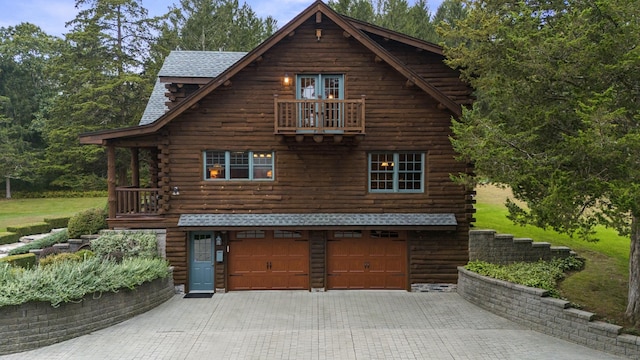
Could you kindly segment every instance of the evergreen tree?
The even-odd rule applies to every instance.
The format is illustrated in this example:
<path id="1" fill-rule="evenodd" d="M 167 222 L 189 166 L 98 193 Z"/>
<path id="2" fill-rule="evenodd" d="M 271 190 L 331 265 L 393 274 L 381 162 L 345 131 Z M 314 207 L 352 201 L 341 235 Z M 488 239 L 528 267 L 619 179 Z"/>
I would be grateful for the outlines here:
<path id="1" fill-rule="evenodd" d="M 51 101 L 56 95 L 55 84 L 47 78 L 44 72 L 48 62 L 60 52 L 63 44 L 61 39 L 48 35 L 35 25 L 27 23 L 23 23 L 14 27 L 0 28 L 0 114 L 2 118 L 0 126 L 2 153 L 0 157 L 0 176 L 5 175 L 0 180 L 13 178 L 20 179 L 19 184 L 33 188 L 43 186 L 38 175 L 39 164 L 45 144 L 43 132 Z"/>
<path id="2" fill-rule="evenodd" d="M 476 0 L 468 2 L 469 16 L 447 32 L 456 45 L 445 48 L 452 66 L 461 69 L 464 76 L 477 91 L 477 101 L 453 127 L 455 135 L 454 146 L 464 159 L 474 161 L 478 174 L 499 183 L 511 185 L 515 198 L 526 202 L 526 208 L 508 203 L 511 218 L 517 222 L 590 238 L 595 225 L 600 224 L 614 228 L 630 237 L 629 294 L 626 316 L 632 326 L 640 327 L 640 165 L 637 155 L 640 151 L 640 53 L 637 45 L 640 41 L 640 2 L 633 0 L 530 0 L 519 2 L 503 0 Z"/>
<path id="3" fill-rule="evenodd" d="M 179 7 L 173 7 L 164 26 L 160 45 L 165 49 L 223 51 L 250 51 L 275 32 L 276 28 L 276 21 L 271 16 L 265 19 L 259 18 L 246 2 L 240 8 L 237 0 L 181 0 Z"/>
<path id="4" fill-rule="evenodd" d="M 442 42 L 443 38 L 436 30 L 439 24 L 448 24 L 454 27 L 458 22 L 466 17 L 467 10 L 462 0 L 444 0 L 438 8 L 433 17 L 426 0 L 418 0 L 410 7 L 407 0 L 351 0 L 331 0 L 327 3 L 331 8 L 343 15 L 376 25 L 427 41 L 438 44 Z"/>
<path id="5" fill-rule="evenodd" d="M 343 15 L 356 19 L 369 23 L 375 23 L 374 8 L 371 0 L 340 0 L 336 1 L 330 0 L 328 3 L 329 6 L 337 12 Z"/>
<path id="6" fill-rule="evenodd" d="M 143 66 L 149 55 L 149 51 L 158 19 L 149 19 L 139 0 L 77 0 L 75 6 L 81 9 L 76 18 L 67 24 L 72 30 L 66 34 L 67 50 L 52 62 L 49 73 L 62 87 L 53 107 L 51 120 L 47 124 L 47 164 L 44 168 L 51 181 L 52 186 L 63 188 L 84 189 L 103 188 L 106 163 L 103 148 L 81 146 L 77 138 L 80 133 L 108 128 L 117 128 L 136 124 L 144 109 L 154 78 L 143 72 Z"/>

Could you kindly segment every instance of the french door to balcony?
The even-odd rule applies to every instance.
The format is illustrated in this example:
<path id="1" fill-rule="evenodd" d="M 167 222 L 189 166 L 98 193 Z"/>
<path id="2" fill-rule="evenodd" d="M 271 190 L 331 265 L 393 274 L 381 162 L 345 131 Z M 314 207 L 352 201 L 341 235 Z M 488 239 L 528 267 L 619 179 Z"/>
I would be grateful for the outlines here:
<path id="1" fill-rule="evenodd" d="M 344 100 L 344 75 L 337 75 L 314 74 L 312 75 L 298 75 L 296 86 L 296 98 L 303 101 L 299 102 L 298 111 L 298 128 L 313 130 L 320 128 L 326 132 L 335 131 L 339 131 L 344 127 L 343 110 L 342 111 L 343 103 L 339 100 Z"/>

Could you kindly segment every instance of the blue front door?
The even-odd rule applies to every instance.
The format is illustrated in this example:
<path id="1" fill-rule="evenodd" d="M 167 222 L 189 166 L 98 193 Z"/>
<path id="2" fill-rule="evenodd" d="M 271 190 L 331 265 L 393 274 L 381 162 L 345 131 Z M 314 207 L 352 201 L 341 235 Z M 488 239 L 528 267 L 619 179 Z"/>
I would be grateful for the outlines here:
<path id="1" fill-rule="evenodd" d="M 190 258 L 189 289 L 190 292 L 209 292 L 214 290 L 214 252 L 213 233 L 191 233 L 190 240 Z"/>

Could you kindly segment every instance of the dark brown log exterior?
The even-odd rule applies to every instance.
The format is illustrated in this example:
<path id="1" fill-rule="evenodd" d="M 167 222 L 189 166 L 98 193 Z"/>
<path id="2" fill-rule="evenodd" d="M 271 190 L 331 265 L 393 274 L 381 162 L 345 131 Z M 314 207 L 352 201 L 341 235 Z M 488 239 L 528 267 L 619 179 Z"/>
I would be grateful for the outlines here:
<path id="1" fill-rule="evenodd" d="M 404 36 L 396 34 L 389 38 L 366 32 L 367 26 L 357 25 L 363 32 L 356 33 L 332 21 L 330 16 L 317 16 L 313 13 L 295 29 L 284 29 L 288 35 L 266 49 L 259 57 L 201 98 L 196 104 L 176 115 L 159 130 L 152 133 L 127 128 L 122 137 L 104 138 L 103 142 L 120 147 L 138 147 L 158 160 L 151 168 L 152 186 L 160 189 L 160 213 L 157 217 L 110 218 L 110 226 L 135 228 L 162 227 L 167 228 L 167 257 L 174 267 L 174 283 L 188 284 L 189 229 L 181 229 L 176 225 L 181 214 L 271 213 L 454 213 L 458 224 L 455 231 L 407 231 L 408 280 L 407 289 L 414 283 L 451 283 L 457 281 L 457 267 L 468 261 L 468 233 L 474 214 L 472 194 L 450 180 L 450 174 L 473 172 L 469 165 L 458 162 L 450 141 L 452 111 L 418 85 L 425 81 L 459 106 L 472 103 L 470 88 L 458 79 L 458 73 L 445 66 L 443 54 L 414 46 L 415 38 L 404 42 L 393 40 Z M 294 76 L 298 74 L 344 74 L 344 99 L 365 99 L 366 133 L 357 138 L 305 137 L 274 135 L 274 99 L 295 99 L 295 86 L 284 87 L 281 81 L 285 73 Z M 372 193 L 368 191 L 368 153 L 383 152 L 425 152 L 424 193 Z M 273 181 L 210 181 L 204 179 L 204 154 L 207 150 L 230 151 L 269 151 L 275 153 Z M 326 288 L 326 241 L 332 228 L 304 232 L 309 240 L 310 288 Z M 192 92 L 208 91 L 202 80 L 190 84 L 176 78 L 166 85 L 168 106 L 180 109 L 179 103 Z M 368 36 L 389 54 L 423 79 L 409 79 L 392 64 L 375 54 L 358 39 Z M 215 265 L 215 288 L 227 288 L 226 263 Z M 97 143 L 101 136 L 88 134 L 84 143 Z M 229 235 L 225 231 L 223 244 L 217 250 L 225 250 Z M 172 195 L 173 187 L 179 187 L 179 195 Z M 316 29 L 323 30 L 319 41 L 316 36 Z"/>

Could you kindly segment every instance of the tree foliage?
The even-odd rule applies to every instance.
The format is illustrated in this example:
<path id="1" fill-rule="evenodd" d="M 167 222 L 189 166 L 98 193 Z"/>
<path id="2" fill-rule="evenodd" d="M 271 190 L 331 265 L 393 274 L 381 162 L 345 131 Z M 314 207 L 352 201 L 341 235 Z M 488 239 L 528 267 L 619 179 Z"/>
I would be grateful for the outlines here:
<path id="1" fill-rule="evenodd" d="M 455 147 L 465 160 L 474 160 L 479 175 L 488 177 L 492 181 L 510 185 L 516 198 L 527 203 L 526 209 L 508 202 L 511 218 L 515 221 L 590 238 L 597 223 L 612 227 L 630 236 L 632 243 L 629 304 L 626 315 L 633 324 L 640 325 L 640 294 L 638 290 L 640 267 L 634 248 L 638 246 L 640 235 L 637 221 L 640 216 L 640 162 L 637 155 L 640 150 L 640 75 L 640 52 L 637 46 L 640 41 L 640 3 L 632 0 L 531 0 L 516 2 L 501 0 L 474 0 L 468 2 L 469 13 L 467 18 L 448 30 L 449 40 L 460 45 L 445 48 L 452 66 L 461 70 L 465 79 L 477 90 L 477 102 L 453 125 Z"/>
<path id="2" fill-rule="evenodd" d="M 44 71 L 49 60 L 60 52 L 62 42 L 58 39 L 48 35 L 35 25 L 28 23 L 23 23 L 14 27 L 0 28 L 0 177 L 20 179 L 21 183 L 37 185 L 37 177 L 38 161 L 45 146 L 43 131 L 44 123 L 47 117 L 51 100 L 55 95 L 54 83 L 47 78 Z"/>
<path id="3" fill-rule="evenodd" d="M 429 42 L 438 43 L 442 40 L 441 36 L 436 32 L 436 28 L 439 23 L 444 22 L 455 25 L 459 19 L 463 18 L 466 14 L 461 0 L 444 0 L 433 16 L 426 0 L 418 0 L 411 6 L 407 0 L 330 0 L 327 4 L 340 14 L 377 25 L 391 30 L 412 36 Z"/>
<path id="4" fill-rule="evenodd" d="M 173 7 L 165 24 L 163 35 L 164 40 L 171 49 L 187 50 L 232 51 L 250 51 L 276 31 L 276 20 L 270 16 L 265 19 L 260 18 L 245 1 L 240 7 L 238 0 L 180 0 L 180 5 Z"/>
<path id="5" fill-rule="evenodd" d="M 50 120 L 47 124 L 47 160 L 46 173 L 51 180 L 51 185 L 59 188 L 88 189 L 103 188 L 104 182 L 100 179 L 106 168 L 106 162 L 103 150 L 96 147 L 84 147 L 79 144 L 78 137 L 80 133 L 108 128 L 117 128 L 135 124 L 141 116 L 153 83 L 152 76 L 143 73 L 144 62 L 148 57 L 154 30 L 158 19 L 148 18 L 146 9 L 142 7 L 140 0 L 77 0 L 75 6 L 81 9 L 75 19 L 66 24 L 72 29 L 65 37 L 68 47 L 60 56 L 52 60 L 48 73 L 60 86 L 60 92 L 53 106 Z"/>

